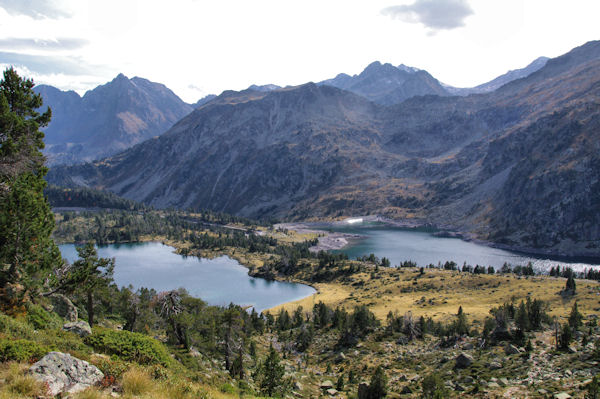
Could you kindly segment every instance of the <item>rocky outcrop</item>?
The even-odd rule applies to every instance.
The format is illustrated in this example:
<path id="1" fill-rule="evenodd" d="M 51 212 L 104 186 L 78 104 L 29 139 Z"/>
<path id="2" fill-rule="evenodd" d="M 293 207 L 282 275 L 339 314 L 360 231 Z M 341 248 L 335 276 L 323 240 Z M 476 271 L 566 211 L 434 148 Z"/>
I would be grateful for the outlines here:
<path id="1" fill-rule="evenodd" d="M 47 384 L 50 395 L 54 396 L 60 393 L 75 393 L 83 390 L 98 383 L 103 379 L 104 375 L 99 369 L 85 361 L 76 358 L 68 354 L 57 352 L 50 352 L 39 361 L 32 365 L 29 371 L 34 378 Z"/>
<path id="2" fill-rule="evenodd" d="M 87 322 L 83 321 L 77 321 L 75 322 L 70 322 L 63 325 L 63 330 L 73 332 L 77 334 L 82 337 L 85 337 L 92 334 L 92 331 L 90 326 Z"/>
<path id="3" fill-rule="evenodd" d="M 78 312 L 76 306 L 65 296 L 61 294 L 54 294 L 50 296 L 50 299 L 53 307 L 53 311 L 65 319 L 70 322 L 76 322 L 78 319 Z"/>
<path id="4" fill-rule="evenodd" d="M 458 368 L 466 368 L 470 366 L 473 362 L 474 360 L 472 356 L 463 352 L 456 357 L 455 362 L 455 367 Z"/>

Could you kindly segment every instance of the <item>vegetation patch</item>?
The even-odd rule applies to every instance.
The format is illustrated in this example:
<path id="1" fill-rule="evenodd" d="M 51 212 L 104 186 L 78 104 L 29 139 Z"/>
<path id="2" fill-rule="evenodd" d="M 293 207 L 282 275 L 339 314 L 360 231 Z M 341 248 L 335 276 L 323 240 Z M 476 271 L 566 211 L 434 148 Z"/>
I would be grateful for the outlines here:
<path id="1" fill-rule="evenodd" d="M 23 339 L 14 340 L 6 339 L 2 339 L 0 342 L 0 361 L 4 362 L 8 361 L 29 362 L 35 362 L 52 350 L 52 349 L 48 347 L 29 340 Z"/>
<path id="2" fill-rule="evenodd" d="M 171 364 L 171 360 L 168 351 L 161 343 L 150 337 L 139 333 L 124 331 L 115 331 L 102 329 L 98 329 L 91 335 L 84 339 L 85 343 L 104 353 L 118 356 L 123 360 L 136 362 L 140 364 L 160 364 L 167 367 Z"/>

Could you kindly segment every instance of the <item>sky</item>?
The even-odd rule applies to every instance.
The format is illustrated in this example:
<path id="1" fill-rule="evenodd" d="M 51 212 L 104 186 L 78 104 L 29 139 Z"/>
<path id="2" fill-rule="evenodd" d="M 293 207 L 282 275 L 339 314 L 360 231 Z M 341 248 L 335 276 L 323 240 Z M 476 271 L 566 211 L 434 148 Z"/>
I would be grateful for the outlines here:
<path id="1" fill-rule="evenodd" d="M 0 0 L 0 68 L 12 65 L 23 75 L 34 79 L 37 84 L 49 84 L 64 90 L 74 90 L 81 94 L 111 80 L 120 72 L 131 78 L 137 76 L 165 84 L 185 101 L 194 102 L 208 94 L 218 94 L 227 89 L 242 90 L 253 84 L 295 85 L 332 78 L 340 73 L 357 74 L 373 61 L 402 64 L 426 70 L 443 83 L 458 87 L 471 87 L 488 81 L 510 70 L 524 67 L 539 56 L 556 57 L 588 41 L 600 39 L 600 2 L 595 0 L 318 0 L 50 0 Z"/>

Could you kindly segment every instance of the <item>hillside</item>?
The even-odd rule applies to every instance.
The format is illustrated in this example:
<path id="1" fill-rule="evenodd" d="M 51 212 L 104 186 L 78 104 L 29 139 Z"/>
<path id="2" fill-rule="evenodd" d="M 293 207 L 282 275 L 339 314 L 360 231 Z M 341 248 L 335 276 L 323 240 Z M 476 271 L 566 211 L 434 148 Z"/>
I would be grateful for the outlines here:
<path id="1" fill-rule="evenodd" d="M 64 92 L 50 86 L 41 85 L 36 87 L 36 91 L 41 94 L 44 100 L 44 106 L 50 106 L 53 112 L 52 121 L 44 131 L 46 136 L 46 146 L 45 153 L 51 165 L 64 163 L 69 164 L 92 160 L 114 154 L 154 136 L 161 134 L 168 129 L 176 122 L 191 111 L 192 107 L 182 101 L 173 92 L 163 85 L 137 77 L 129 79 L 121 73 L 113 80 L 88 92 L 82 97 L 72 91 Z"/>
<path id="2" fill-rule="evenodd" d="M 600 42 L 590 42 L 548 62 L 543 68 L 525 78 L 512 81 L 492 93 L 460 97 L 420 96 L 389 107 L 372 103 L 355 94 L 326 85 L 309 84 L 266 92 L 252 91 L 226 92 L 181 120 L 166 133 L 111 158 L 81 166 L 52 170 L 49 181 L 62 185 L 85 185 L 108 188 L 119 195 L 159 207 L 206 208 L 252 217 L 279 216 L 294 219 L 374 214 L 448 227 L 478 238 L 517 248 L 570 255 L 598 255 L 600 204 L 593 188 L 598 184 L 597 127 L 600 91 Z"/>

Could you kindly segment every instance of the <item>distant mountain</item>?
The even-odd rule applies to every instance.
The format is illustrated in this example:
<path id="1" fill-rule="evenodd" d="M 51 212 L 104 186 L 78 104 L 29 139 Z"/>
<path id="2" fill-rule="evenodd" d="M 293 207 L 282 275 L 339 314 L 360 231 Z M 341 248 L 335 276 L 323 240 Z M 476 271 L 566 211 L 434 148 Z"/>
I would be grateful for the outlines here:
<path id="1" fill-rule="evenodd" d="M 191 105 L 194 109 L 202 106 L 216 98 L 217 96 L 213 94 L 209 94 L 199 100 L 195 103 Z"/>
<path id="2" fill-rule="evenodd" d="M 454 95 L 467 95 L 477 93 L 487 93 L 493 91 L 510 82 L 519 79 L 524 78 L 544 67 L 549 59 L 548 57 L 539 57 L 527 66 L 525 68 L 508 71 L 507 73 L 503 74 L 488 82 L 471 88 L 458 88 L 445 85 L 445 89 L 450 93 Z"/>
<path id="3" fill-rule="evenodd" d="M 399 103 L 414 96 L 433 95 L 445 96 L 450 93 L 434 78 L 426 71 L 403 65 L 396 67 L 388 63 L 382 64 L 377 61 L 368 66 L 358 75 L 350 76 L 346 74 L 339 74 L 335 78 L 319 82 L 318 85 L 327 85 L 353 92 L 381 105 L 390 105 Z"/>
<path id="4" fill-rule="evenodd" d="M 248 90 L 251 90 L 265 92 L 276 90 L 281 88 L 280 86 L 272 84 L 260 85 L 256 85 L 254 84 L 250 86 L 249 85 Z"/>
<path id="5" fill-rule="evenodd" d="M 192 107 L 185 103 L 165 86 L 139 77 L 129 79 L 121 73 L 112 81 L 87 92 L 82 98 L 75 92 L 64 92 L 50 86 L 41 85 L 34 88 L 44 99 L 44 106 L 50 106 L 53 111 L 52 121 L 45 130 L 46 154 L 50 164 L 67 163 L 67 164 L 88 161 L 111 155 L 164 132 L 180 119 L 192 111 Z"/>
<path id="6" fill-rule="evenodd" d="M 600 42 L 590 42 L 546 63 L 544 67 L 526 77 L 512 81 L 491 92 L 475 96 L 416 96 L 392 106 L 383 106 L 348 91 L 327 85 L 308 84 L 265 92 L 250 90 L 225 92 L 181 120 L 166 133 L 102 161 L 70 167 L 53 168 L 47 177 L 54 185 L 104 187 L 124 197 L 160 207 L 203 208 L 255 217 L 272 216 L 300 219 L 378 214 L 397 219 L 406 219 L 461 231 L 466 235 L 516 249 L 566 255 L 600 256 L 600 107 Z"/>

